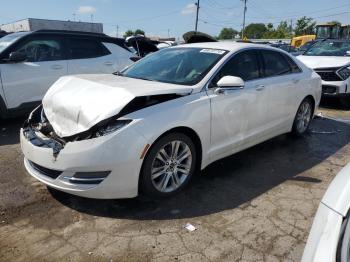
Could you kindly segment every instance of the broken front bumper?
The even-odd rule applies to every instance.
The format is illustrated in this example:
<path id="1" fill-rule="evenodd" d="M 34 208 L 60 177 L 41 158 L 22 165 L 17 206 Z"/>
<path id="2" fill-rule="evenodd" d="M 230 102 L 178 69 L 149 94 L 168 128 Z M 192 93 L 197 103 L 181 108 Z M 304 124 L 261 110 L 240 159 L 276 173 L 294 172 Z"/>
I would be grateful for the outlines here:
<path id="1" fill-rule="evenodd" d="M 85 197 L 110 199 L 111 198 L 129 198 L 137 196 L 138 192 L 138 181 L 142 162 L 140 156 L 147 142 L 140 134 L 132 129 L 127 129 L 97 138 L 73 142 L 69 142 L 60 150 L 59 154 L 55 155 L 55 143 L 37 143 L 36 137 L 28 137 L 28 134 L 24 135 L 23 129 L 21 129 L 20 134 L 21 147 L 24 154 L 24 164 L 29 174 L 49 186 L 61 191 Z"/>

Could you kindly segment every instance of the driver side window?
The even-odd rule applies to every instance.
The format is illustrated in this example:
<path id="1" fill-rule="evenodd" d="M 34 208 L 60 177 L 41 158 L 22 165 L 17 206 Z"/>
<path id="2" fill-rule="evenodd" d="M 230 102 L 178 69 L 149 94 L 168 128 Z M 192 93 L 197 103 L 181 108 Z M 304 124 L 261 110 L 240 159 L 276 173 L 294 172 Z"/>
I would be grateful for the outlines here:
<path id="1" fill-rule="evenodd" d="M 36 39 L 30 40 L 21 45 L 14 51 L 24 54 L 27 58 L 27 62 L 40 62 L 49 61 L 64 60 L 64 54 L 62 44 L 60 40 L 47 38 L 43 38 L 41 39 Z"/>
<path id="2" fill-rule="evenodd" d="M 234 76 L 242 78 L 245 81 L 252 80 L 260 77 L 258 59 L 256 51 L 252 50 L 248 50 L 239 53 L 229 60 L 220 70 L 213 79 L 209 87 L 216 87 L 218 82 L 222 77 L 227 76 Z"/>

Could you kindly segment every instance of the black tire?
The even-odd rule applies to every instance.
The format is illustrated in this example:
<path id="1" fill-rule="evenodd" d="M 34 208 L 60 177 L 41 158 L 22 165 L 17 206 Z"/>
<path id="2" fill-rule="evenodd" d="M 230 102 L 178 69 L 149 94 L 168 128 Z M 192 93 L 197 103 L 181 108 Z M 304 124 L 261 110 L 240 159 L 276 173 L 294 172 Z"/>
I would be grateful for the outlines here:
<path id="1" fill-rule="evenodd" d="M 195 171 L 196 167 L 197 155 L 196 148 L 193 142 L 187 135 L 180 133 L 170 133 L 165 135 L 155 142 L 150 149 L 145 157 L 143 165 L 140 176 L 140 190 L 145 194 L 153 198 L 163 198 L 172 196 L 176 194 L 188 185 Z M 159 154 L 161 149 L 166 149 L 166 153 L 169 153 L 169 147 L 171 147 L 170 143 L 175 141 L 181 142 L 178 149 L 179 151 L 182 147 L 183 152 L 190 150 L 191 156 L 191 164 L 187 175 L 181 173 L 180 169 L 177 172 L 177 165 L 169 172 L 176 172 L 176 177 L 178 178 L 180 174 L 183 181 L 177 188 L 172 191 L 167 192 L 163 192 L 156 188 L 156 184 L 158 177 L 152 180 L 152 169 L 157 164 L 156 161 L 160 162 L 159 168 L 164 168 L 162 172 L 164 172 L 170 168 L 170 165 L 163 164 L 163 162 L 156 158 Z M 166 183 L 169 184 L 174 183 L 173 187 L 177 186 L 175 180 L 175 174 L 170 175 L 167 173 L 158 176 L 160 181 L 165 176 L 172 176 L 168 180 L 168 182 L 164 182 L 163 185 Z M 185 166 L 178 161 L 178 165 Z M 188 146 L 186 148 L 184 144 Z M 187 159 L 184 160 L 188 161 Z"/>
<path id="2" fill-rule="evenodd" d="M 313 104 L 310 98 L 305 98 L 300 104 L 294 119 L 292 130 L 292 135 L 299 137 L 304 135 L 308 129 L 310 124 L 313 117 L 313 110 L 314 112 Z M 307 106 L 309 109 L 310 110 L 308 116 L 305 116 L 305 118 L 308 117 L 308 120 L 300 118 L 300 115 L 304 109 L 304 106 Z M 301 125 L 300 121 L 304 121 L 303 123 L 302 129 L 300 125 L 300 123 Z"/>

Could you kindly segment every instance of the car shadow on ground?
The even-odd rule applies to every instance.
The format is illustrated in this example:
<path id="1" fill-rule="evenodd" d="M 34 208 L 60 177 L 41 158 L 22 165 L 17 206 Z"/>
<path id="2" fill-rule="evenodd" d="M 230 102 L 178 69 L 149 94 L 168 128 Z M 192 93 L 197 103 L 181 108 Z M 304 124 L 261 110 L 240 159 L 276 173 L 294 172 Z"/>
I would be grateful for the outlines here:
<path id="1" fill-rule="evenodd" d="M 322 97 L 320 104 L 320 108 L 321 107 L 328 109 L 332 109 L 348 111 L 350 110 L 350 97 L 341 99 L 334 97 Z"/>
<path id="2" fill-rule="evenodd" d="M 27 116 L 21 116 L 23 117 L 19 117 L 10 119 L 0 119 L 0 146 L 6 145 L 10 145 L 19 143 L 19 131 L 23 124 Z"/>
<path id="3" fill-rule="evenodd" d="M 317 118 L 313 122 L 310 132 L 305 137 L 296 139 L 286 135 L 282 135 L 246 150 L 211 164 L 192 181 L 191 185 L 179 194 L 169 199 L 157 200 L 148 199 L 144 197 L 126 200 L 104 200 L 90 199 L 74 196 L 51 189 L 50 192 L 57 201 L 77 211 L 93 215 L 114 218 L 124 218 L 140 220 L 154 220 L 188 218 L 206 215 L 235 208 L 249 201 L 266 192 L 287 180 L 301 181 L 303 183 L 317 183 L 322 182 L 316 177 L 305 177 L 300 174 L 320 163 L 350 142 L 350 125 L 328 119 Z"/>

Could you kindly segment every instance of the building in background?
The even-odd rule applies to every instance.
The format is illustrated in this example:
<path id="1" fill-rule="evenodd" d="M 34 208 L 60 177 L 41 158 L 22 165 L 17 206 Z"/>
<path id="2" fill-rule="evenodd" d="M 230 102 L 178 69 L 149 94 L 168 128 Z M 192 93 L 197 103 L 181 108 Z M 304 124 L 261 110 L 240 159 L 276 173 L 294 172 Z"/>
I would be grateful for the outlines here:
<path id="1" fill-rule="evenodd" d="M 44 19 L 28 18 L 21 20 L 15 22 L 6 24 L 0 25 L 0 30 L 8 32 L 30 31 L 43 30 L 43 29 L 50 30 L 61 30 L 78 31 L 98 33 L 103 33 L 103 23 L 80 22 L 70 21 L 50 20 Z"/>

